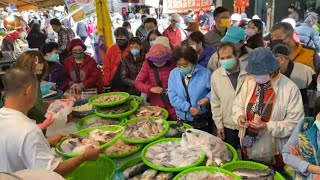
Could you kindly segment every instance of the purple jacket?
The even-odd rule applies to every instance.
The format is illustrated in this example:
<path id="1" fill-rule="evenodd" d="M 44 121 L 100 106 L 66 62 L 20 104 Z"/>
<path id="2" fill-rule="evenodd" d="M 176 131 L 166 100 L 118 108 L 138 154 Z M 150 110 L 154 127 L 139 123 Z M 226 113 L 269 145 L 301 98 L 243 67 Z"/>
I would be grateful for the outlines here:
<path id="1" fill-rule="evenodd" d="M 198 64 L 201 65 L 206 68 L 209 61 L 212 55 L 216 52 L 216 48 L 212 47 L 205 46 L 203 51 L 200 55 L 198 59 Z"/>
<path id="2" fill-rule="evenodd" d="M 49 66 L 49 70 L 48 75 L 43 79 L 46 81 L 56 83 L 57 86 L 59 90 L 67 91 L 68 85 L 66 77 L 66 73 L 63 66 L 60 63 L 56 62 L 57 63 L 48 62 Z"/>

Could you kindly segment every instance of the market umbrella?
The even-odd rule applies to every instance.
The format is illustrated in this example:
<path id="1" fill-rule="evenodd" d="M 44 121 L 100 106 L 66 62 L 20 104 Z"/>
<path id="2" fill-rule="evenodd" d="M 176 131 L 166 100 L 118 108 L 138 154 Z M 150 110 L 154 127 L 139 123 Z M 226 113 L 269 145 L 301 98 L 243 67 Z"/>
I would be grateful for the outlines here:
<path id="1" fill-rule="evenodd" d="M 108 3 L 107 0 L 95 0 L 96 6 L 97 19 L 98 23 L 97 22 L 98 35 L 104 35 L 105 44 L 107 48 L 111 47 L 114 44 L 113 39 L 112 28 L 112 24 L 109 11 L 107 4 Z"/>

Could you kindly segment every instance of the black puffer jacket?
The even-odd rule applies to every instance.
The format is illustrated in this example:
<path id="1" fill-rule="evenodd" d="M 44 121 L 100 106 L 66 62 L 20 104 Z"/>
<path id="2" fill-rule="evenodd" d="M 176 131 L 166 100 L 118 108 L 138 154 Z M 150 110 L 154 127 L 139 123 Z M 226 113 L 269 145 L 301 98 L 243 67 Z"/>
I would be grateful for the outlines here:
<path id="1" fill-rule="evenodd" d="M 135 60 L 132 54 L 130 52 L 122 62 L 121 65 L 121 72 L 122 80 L 127 86 L 127 92 L 133 95 L 140 95 L 140 92 L 135 88 L 134 83 L 135 80 L 140 71 L 145 58 L 145 56 L 142 52 L 139 58 Z"/>

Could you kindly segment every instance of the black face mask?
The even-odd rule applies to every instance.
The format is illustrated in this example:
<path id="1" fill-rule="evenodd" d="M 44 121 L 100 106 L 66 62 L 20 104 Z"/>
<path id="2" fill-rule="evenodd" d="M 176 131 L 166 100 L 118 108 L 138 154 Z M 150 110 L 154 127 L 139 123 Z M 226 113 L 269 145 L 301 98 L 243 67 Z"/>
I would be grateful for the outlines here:
<path id="1" fill-rule="evenodd" d="M 119 46 L 122 51 L 126 49 L 128 43 L 127 39 L 116 39 L 116 44 Z"/>
<path id="2" fill-rule="evenodd" d="M 40 84 L 42 80 L 42 74 L 36 74 L 37 79 Z"/>

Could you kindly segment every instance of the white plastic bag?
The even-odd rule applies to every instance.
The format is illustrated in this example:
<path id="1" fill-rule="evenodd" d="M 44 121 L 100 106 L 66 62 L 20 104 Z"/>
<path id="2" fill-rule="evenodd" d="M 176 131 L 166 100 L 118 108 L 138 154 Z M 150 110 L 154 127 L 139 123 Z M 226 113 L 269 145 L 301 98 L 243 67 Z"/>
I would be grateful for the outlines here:
<path id="1" fill-rule="evenodd" d="M 55 100 L 50 104 L 46 114 L 45 117 L 47 117 L 51 112 L 53 115 L 54 122 L 47 128 L 47 132 L 55 132 L 65 127 L 66 124 L 68 119 L 68 115 L 71 113 L 72 113 L 74 102 L 73 100 L 67 99 L 58 99 L 60 100 Z"/>

